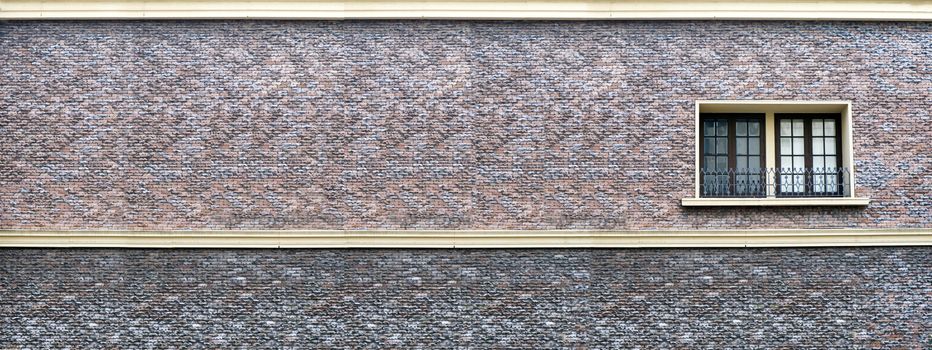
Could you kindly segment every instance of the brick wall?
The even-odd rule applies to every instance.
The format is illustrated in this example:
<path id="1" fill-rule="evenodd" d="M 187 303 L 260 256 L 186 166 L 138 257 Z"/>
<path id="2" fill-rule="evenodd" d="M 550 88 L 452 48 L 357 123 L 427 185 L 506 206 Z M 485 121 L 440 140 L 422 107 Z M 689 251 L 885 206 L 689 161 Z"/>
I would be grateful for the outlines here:
<path id="1" fill-rule="evenodd" d="M 590 348 L 594 349 L 709 348 L 923 349 L 932 342 L 932 265 L 929 247 L 876 248 L 643 250 L 234 250 L 2 249 L 0 258 L 0 347 L 34 348 L 255 348 L 259 347 L 384 348 Z"/>
<path id="2" fill-rule="evenodd" d="M 932 227 L 932 58 L 932 23 L 766 22 L 585 22 L 303 21 L 87 22 L 7 22 L 0 25 L 0 183 L 0 228 L 42 228 L 183 229 L 192 228 L 410 228 L 481 229 L 613 228 L 623 229 L 895 227 Z M 693 112 L 696 99 L 828 99 L 853 101 L 857 190 L 874 201 L 868 208 L 687 209 L 679 206 L 679 198 L 693 196 Z"/>
<path id="3" fill-rule="evenodd" d="M 248 228 L 521 228 L 707 228 L 932 227 L 932 97 L 932 23 L 760 22 L 500 22 L 388 21 L 332 22 L 0 22 L 0 228 L 127 229 Z M 0 249 L 0 347 L 122 347 L 153 348 L 298 346 L 392 348 L 753 348 L 922 348 L 930 343 L 932 276 L 928 247 L 892 248 L 629 250 L 214 250 Z M 840 99 L 853 101 L 858 192 L 874 200 L 869 208 L 684 209 L 677 201 L 693 194 L 693 107 L 696 99 Z"/>

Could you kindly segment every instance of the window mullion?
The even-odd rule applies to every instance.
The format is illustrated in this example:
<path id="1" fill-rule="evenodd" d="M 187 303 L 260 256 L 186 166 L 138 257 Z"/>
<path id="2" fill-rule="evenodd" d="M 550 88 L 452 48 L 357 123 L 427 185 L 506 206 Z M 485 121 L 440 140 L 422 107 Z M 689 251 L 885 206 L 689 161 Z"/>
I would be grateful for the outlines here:
<path id="1" fill-rule="evenodd" d="M 804 190 L 806 194 L 810 194 L 814 193 L 813 159 L 812 141 L 813 143 L 811 127 L 812 129 L 812 118 L 804 118 L 804 150 L 805 158 L 804 156 L 805 167 L 804 171 L 805 173 L 805 186 Z"/>
<path id="2" fill-rule="evenodd" d="M 728 191 L 730 195 L 735 193 L 737 188 L 736 181 L 736 174 L 735 174 L 737 165 L 736 158 L 737 151 L 736 144 L 736 118 L 731 116 L 728 120 L 728 172 L 729 176 Z"/>

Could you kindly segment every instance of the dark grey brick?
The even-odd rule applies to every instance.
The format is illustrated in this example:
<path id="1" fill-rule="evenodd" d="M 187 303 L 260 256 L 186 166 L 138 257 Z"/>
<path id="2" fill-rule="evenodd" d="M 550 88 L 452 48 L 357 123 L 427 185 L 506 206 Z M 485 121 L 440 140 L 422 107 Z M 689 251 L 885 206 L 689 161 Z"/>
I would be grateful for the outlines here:
<path id="1" fill-rule="evenodd" d="M 847 248 L 796 249 L 633 249 L 417 250 L 240 250 L 2 249 L 0 257 L 0 348 L 217 348 L 295 347 L 352 348 L 582 348 L 600 349 L 671 348 L 745 349 L 749 348 L 926 349 L 932 339 L 932 266 L 929 247 Z"/>

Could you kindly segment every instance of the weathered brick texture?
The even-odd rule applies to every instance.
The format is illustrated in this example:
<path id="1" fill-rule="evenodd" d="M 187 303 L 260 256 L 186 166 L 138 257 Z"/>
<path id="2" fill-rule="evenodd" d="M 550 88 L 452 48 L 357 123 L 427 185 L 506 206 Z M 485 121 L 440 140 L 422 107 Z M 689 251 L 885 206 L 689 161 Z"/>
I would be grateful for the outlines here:
<path id="1" fill-rule="evenodd" d="M 84 22 L 5 22 L 0 29 L 0 228 L 188 229 L 193 228 L 416 228 L 487 229 L 609 228 L 620 229 L 903 227 L 932 228 L 932 23 L 796 22 L 661 22 L 277 21 Z M 853 100 L 857 192 L 874 200 L 868 208 L 685 209 L 678 199 L 693 195 L 693 109 L 697 99 Z"/>
<path id="2" fill-rule="evenodd" d="M 880 248 L 641 250 L 230 250 L 0 249 L 0 348 L 280 348 L 285 347 L 443 349 L 461 348 L 720 349 L 923 349 L 932 344 L 932 264 L 929 247 Z"/>

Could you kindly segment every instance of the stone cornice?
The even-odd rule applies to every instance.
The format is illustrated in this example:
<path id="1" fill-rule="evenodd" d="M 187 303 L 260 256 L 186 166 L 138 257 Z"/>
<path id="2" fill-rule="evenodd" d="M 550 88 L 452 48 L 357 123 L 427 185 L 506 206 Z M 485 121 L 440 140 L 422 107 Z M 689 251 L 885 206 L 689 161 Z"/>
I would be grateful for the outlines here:
<path id="1" fill-rule="evenodd" d="M 826 1 L 647 1 L 643 0 L 615 1 L 588 0 L 584 1 L 490 1 L 486 0 L 470 1 L 446 0 L 422 1 L 365 1 L 349 0 L 299 1 L 277 0 L 261 1 L 227 0 L 164 1 L 160 0 L 0 0 L 0 19 L 329 19 L 534 19 L 603 20 L 650 19 L 797 20 L 853 20 L 932 21 L 932 2 L 911 0 L 891 1 L 830 0 Z"/>

